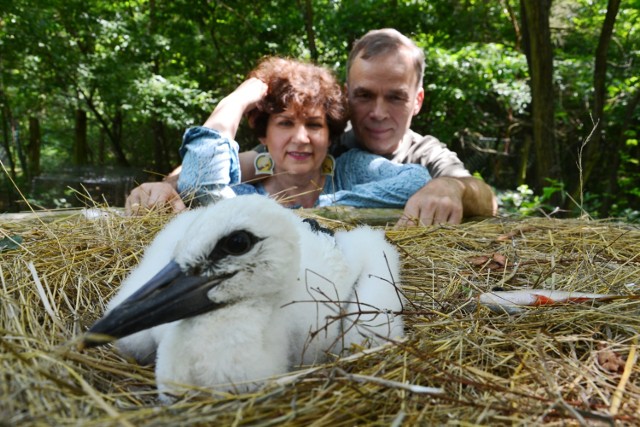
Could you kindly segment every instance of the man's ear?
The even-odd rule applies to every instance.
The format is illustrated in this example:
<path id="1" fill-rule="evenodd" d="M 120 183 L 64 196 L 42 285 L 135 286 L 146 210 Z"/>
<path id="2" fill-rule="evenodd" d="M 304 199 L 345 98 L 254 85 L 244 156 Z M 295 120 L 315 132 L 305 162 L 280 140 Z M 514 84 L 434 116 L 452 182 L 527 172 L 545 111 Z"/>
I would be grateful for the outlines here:
<path id="1" fill-rule="evenodd" d="M 264 137 L 259 137 L 258 139 L 261 144 L 266 146 L 266 138 Z"/>
<path id="2" fill-rule="evenodd" d="M 349 92 L 348 91 L 348 83 L 345 82 L 343 86 L 343 91 L 346 97 L 347 95 L 348 97 Z"/>
<path id="3" fill-rule="evenodd" d="M 424 100 L 424 88 L 420 87 L 416 95 L 413 113 L 414 116 L 418 114 L 420 110 Z"/>

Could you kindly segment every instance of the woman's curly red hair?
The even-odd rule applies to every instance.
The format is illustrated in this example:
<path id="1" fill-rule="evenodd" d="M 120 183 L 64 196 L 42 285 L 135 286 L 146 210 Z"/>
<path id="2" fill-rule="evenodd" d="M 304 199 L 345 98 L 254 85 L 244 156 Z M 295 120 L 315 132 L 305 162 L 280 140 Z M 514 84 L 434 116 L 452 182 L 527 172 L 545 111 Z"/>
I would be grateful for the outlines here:
<path id="1" fill-rule="evenodd" d="M 279 113 L 287 109 L 299 112 L 310 109 L 321 108 L 325 113 L 331 141 L 344 131 L 348 119 L 346 99 L 334 74 L 326 68 L 297 60 L 279 57 L 265 57 L 249 74 L 248 78 L 255 77 L 269 85 L 267 95 L 257 104 L 255 109 L 249 113 L 249 121 L 257 137 L 265 137 L 269 115 Z"/>

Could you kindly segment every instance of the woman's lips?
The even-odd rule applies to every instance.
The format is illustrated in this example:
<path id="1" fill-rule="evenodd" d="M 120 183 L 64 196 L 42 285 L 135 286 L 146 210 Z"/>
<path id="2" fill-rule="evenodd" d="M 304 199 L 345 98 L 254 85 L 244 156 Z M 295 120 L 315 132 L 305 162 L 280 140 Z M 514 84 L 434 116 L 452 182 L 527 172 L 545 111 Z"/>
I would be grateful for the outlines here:
<path id="1" fill-rule="evenodd" d="M 311 157 L 312 153 L 302 152 L 288 152 L 288 155 L 293 158 L 297 160 L 304 160 L 310 157 Z"/>

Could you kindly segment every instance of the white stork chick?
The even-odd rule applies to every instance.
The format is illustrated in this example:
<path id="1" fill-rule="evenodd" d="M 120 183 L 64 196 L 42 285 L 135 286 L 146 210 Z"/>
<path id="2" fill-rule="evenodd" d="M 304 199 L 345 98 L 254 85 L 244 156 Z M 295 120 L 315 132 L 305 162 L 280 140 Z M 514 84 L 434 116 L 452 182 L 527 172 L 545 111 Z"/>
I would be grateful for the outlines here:
<path id="1" fill-rule="evenodd" d="M 364 228 L 336 233 L 335 237 L 312 221 L 302 221 L 294 212 L 263 196 L 254 195 L 222 200 L 214 205 L 180 214 L 163 229 L 147 249 L 140 265 L 132 272 L 108 306 L 108 312 L 84 337 L 84 346 L 100 345 L 117 338 L 120 350 L 143 362 L 150 362 L 157 350 L 156 378 L 161 394 L 179 392 L 181 384 L 222 389 L 253 389 L 256 381 L 285 372 L 299 365 L 324 361 L 330 353 L 337 354 L 366 339 L 373 345 L 403 334 L 402 316 L 394 314 L 402 310 L 402 298 L 399 289 L 399 257 L 394 247 L 385 241 L 383 231 Z"/>

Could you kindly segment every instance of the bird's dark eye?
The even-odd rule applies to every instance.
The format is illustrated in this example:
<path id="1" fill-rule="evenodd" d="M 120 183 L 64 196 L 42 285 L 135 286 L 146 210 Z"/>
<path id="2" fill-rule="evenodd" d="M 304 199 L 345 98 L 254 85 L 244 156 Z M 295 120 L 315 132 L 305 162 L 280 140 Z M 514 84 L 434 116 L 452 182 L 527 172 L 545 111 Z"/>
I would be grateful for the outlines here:
<path id="1" fill-rule="evenodd" d="M 219 242 L 220 249 L 230 255 L 241 255 L 247 253 L 254 245 L 257 240 L 254 235 L 242 230 L 231 233 Z"/>

